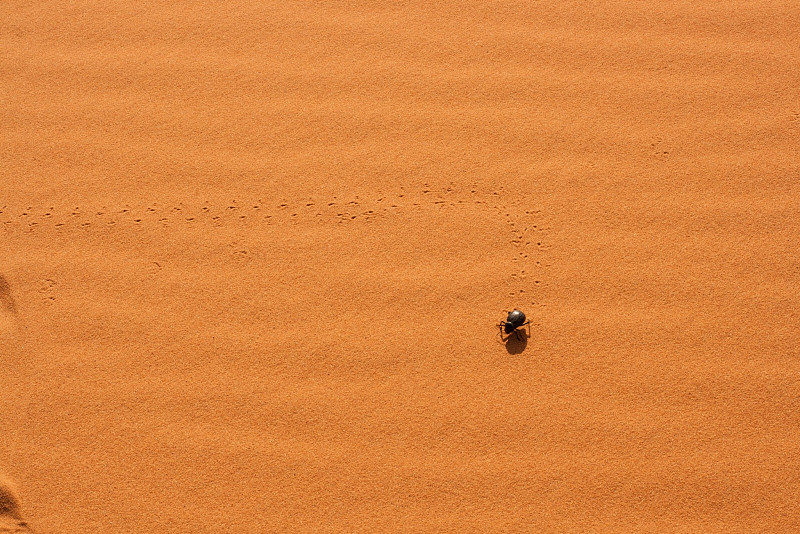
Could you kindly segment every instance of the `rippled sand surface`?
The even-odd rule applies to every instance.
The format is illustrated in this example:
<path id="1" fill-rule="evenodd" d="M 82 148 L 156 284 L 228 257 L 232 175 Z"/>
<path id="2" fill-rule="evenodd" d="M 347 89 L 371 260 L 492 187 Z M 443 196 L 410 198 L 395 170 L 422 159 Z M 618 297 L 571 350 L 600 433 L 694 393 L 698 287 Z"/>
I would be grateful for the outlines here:
<path id="1" fill-rule="evenodd" d="M 235 2 L 11 1 L 0 6 L 0 275 L 0 360 L 6 373 L 0 400 L 0 470 L 19 482 L 28 522 L 40 533 L 415 532 L 800 532 L 800 356 L 798 352 L 800 184 L 800 7 L 790 1 L 702 2 L 693 1 Z M 530 336 L 499 340 L 496 324 L 517 306 L 531 318 Z"/>

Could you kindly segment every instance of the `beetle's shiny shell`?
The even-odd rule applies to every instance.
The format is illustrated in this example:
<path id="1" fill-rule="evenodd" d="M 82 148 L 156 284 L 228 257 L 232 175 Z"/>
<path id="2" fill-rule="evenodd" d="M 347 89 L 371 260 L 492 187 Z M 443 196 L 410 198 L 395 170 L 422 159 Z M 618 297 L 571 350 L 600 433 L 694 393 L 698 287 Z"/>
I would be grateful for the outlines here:
<path id="1" fill-rule="evenodd" d="M 507 318 L 507 322 L 512 324 L 515 328 L 521 326 L 526 321 L 526 317 L 524 313 L 517 309 L 515 309 L 509 313 Z"/>

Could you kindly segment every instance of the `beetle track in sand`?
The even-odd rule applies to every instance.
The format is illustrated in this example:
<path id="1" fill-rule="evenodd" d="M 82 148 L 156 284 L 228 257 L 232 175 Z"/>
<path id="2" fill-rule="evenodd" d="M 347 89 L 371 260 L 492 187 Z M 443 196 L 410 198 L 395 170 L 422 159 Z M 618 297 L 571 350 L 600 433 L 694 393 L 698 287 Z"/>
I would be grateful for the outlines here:
<path id="1" fill-rule="evenodd" d="M 503 220 L 513 252 L 509 258 L 512 268 L 507 276 L 508 296 L 519 302 L 527 298 L 532 305 L 537 298 L 532 294 L 542 286 L 542 269 L 548 265 L 541 258 L 547 247 L 545 240 L 547 234 L 540 219 L 541 210 L 521 207 L 518 199 L 508 200 L 504 190 L 484 192 L 473 186 L 462 190 L 452 185 L 437 190 L 425 182 L 417 191 L 402 189 L 391 194 L 380 190 L 373 198 L 365 199 L 359 195 L 322 197 L 304 196 L 293 202 L 281 197 L 272 200 L 236 198 L 228 202 L 213 203 L 206 201 L 190 204 L 179 202 L 175 205 L 159 203 L 112 206 L 57 206 L 15 208 L 0 206 L 0 223 L 6 234 L 36 234 L 52 231 L 62 234 L 73 232 L 89 233 L 116 228 L 143 228 L 157 225 L 165 230 L 179 225 L 220 228 L 234 225 L 244 229 L 265 225 L 333 224 L 344 225 L 387 220 L 407 212 L 414 214 L 426 209 L 440 211 L 457 210 L 472 206 L 491 211 Z M 232 243 L 232 257 L 238 260 L 249 260 L 247 250 Z"/>

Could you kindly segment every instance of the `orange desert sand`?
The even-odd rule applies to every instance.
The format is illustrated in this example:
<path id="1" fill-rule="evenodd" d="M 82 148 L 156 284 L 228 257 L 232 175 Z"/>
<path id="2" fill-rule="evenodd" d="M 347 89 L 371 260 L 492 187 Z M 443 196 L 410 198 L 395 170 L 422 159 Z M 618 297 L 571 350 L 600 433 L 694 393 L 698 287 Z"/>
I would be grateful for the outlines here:
<path id="1" fill-rule="evenodd" d="M 795 0 L 709 1 L 287 1 L 8 1 L 0 6 L 0 253 L 0 347 L 3 367 L 0 472 L 14 481 L 23 502 L 4 488 L 0 506 L 10 527 L 25 519 L 37 533 L 371 533 L 396 532 L 713 533 L 800 532 L 800 155 L 800 4 Z M 516 306 L 531 318 L 531 337 L 500 340 L 497 325 Z"/>

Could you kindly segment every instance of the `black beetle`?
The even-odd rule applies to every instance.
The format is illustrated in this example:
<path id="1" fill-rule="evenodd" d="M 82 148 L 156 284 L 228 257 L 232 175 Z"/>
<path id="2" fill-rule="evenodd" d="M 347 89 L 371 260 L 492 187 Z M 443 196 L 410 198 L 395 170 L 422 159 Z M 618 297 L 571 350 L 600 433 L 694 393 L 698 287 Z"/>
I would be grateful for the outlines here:
<path id="1" fill-rule="evenodd" d="M 500 333 L 510 334 L 513 332 L 518 335 L 517 329 L 530 324 L 530 321 L 526 321 L 526 316 L 521 310 L 515 309 L 513 311 L 509 312 L 506 321 L 502 321 L 497 325 L 502 329 Z"/>

